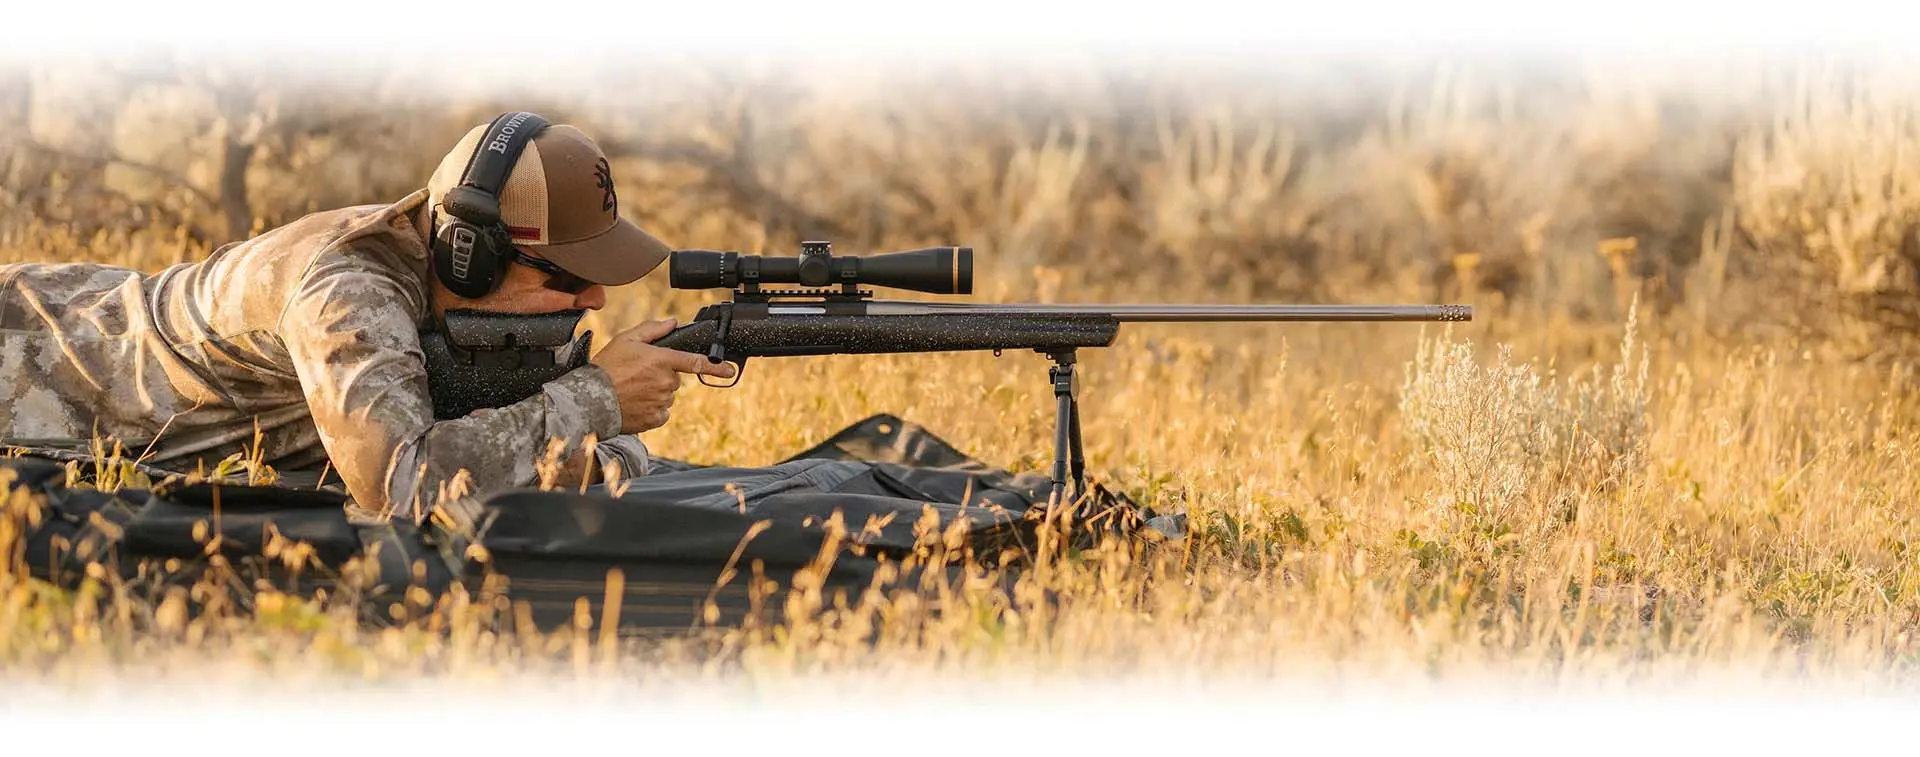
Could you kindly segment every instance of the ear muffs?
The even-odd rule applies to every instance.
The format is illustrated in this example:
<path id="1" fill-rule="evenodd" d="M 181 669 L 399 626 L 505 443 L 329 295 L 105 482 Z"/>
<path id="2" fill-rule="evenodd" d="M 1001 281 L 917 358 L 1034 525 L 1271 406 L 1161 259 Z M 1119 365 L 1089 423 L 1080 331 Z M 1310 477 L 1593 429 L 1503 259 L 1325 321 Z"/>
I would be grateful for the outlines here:
<path id="1" fill-rule="evenodd" d="M 512 249 L 512 236 L 500 217 L 500 194 L 518 158 L 528 144 L 549 125 L 545 118 L 529 112 L 506 112 L 494 118 L 472 154 L 459 184 L 448 190 L 433 214 L 445 213 L 445 220 L 437 224 L 432 246 L 433 267 L 437 279 L 455 294 L 473 300 L 497 290 Z"/>

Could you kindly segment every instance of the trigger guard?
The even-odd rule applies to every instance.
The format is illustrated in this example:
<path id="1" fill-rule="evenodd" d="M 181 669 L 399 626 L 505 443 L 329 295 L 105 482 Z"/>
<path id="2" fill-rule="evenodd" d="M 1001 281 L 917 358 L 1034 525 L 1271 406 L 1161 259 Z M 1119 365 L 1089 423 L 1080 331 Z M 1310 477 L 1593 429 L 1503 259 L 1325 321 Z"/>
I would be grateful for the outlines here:
<path id="1" fill-rule="evenodd" d="M 735 374 L 729 383 L 721 384 L 713 383 L 709 381 L 709 376 L 701 374 L 697 377 L 702 385 L 712 388 L 731 388 L 737 385 L 744 375 L 744 361 L 728 361 L 724 360 L 719 362 L 735 365 Z"/>

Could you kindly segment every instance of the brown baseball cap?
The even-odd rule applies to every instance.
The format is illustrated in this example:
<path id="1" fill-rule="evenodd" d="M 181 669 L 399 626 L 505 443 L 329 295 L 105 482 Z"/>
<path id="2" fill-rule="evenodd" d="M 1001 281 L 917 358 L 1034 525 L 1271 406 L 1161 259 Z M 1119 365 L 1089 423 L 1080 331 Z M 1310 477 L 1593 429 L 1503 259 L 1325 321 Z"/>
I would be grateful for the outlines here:
<path id="1" fill-rule="evenodd" d="M 500 197 L 500 217 L 517 246 L 585 279 L 604 285 L 623 285 L 638 279 L 667 259 L 671 248 L 620 215 L 609 162 L 603 151 L 578 127 L 553 123 L 527 144 L 511 170 Z M 442 203 L 448 191 L 459 184 L 469 162 L 489 128 L 484 124 L 474 127 L 443 159 L 429 181 L 429 204 L 436 212 L 445 213 Z"/>

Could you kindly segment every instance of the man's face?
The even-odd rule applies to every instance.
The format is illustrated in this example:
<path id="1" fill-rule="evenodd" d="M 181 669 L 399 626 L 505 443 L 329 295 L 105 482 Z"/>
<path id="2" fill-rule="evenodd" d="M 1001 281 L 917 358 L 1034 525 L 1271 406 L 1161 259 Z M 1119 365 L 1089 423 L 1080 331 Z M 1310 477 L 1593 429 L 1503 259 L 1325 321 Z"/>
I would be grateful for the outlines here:
<path id="1" fill-rule="evenodd" d="M 448 310 L 466 308 L 518 314 L 542 314 L 575 309 L 599 310 L 606 305 L 606 287 L 596 283 L 575 294 L 548 287 L 551 275 L 528 265 L 516 262 L 507 262 L 502 283 L 494 292 L 478 299 L 467 299 L 454 294 L 435 280 L 433 302 L 437 314 Z M 529 248 L 517 248 L 523 253 L 533 255 Z"/>

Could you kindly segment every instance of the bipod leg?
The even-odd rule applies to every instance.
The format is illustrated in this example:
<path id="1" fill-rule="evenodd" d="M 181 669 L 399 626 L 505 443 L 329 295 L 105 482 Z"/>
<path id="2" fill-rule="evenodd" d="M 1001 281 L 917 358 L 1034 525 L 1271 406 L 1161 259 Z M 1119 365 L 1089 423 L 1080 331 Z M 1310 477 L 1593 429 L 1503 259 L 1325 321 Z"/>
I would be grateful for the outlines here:
<path id="1" fill-rule="evenodd" d="M 1081 430 L 1081 415 L 1077 397 L 1077 379 L 1074 390 L 1069 399 L 1069 447 L 1071 458 L 1070 464 L 1073 483 L 1073 501 L 1078 501 L 1086 495 L 1087 489 L 1085 473 L 1085 458 Z"/>
<path id="2" fill-rule="evenodd" d="M 1056 399 L 1057 412 L 1055 435 L 1055 451 L 1051 480 L 1052 484 L 1048 508 L 1049 513 L 1059 513 L 1058 509 L 1071 500 L 1065 500 L 1067 482 L 1071 471 L 1076 489 L 1073 496 L 1078 497 L 1084 488 L 1084 462 L 1081 448 L 1073 367 L 1076 361 L 1076 351 L 1068 350 L 1063 352 L 1047 353 L 1054 363 L 1048 371 Z"/>

